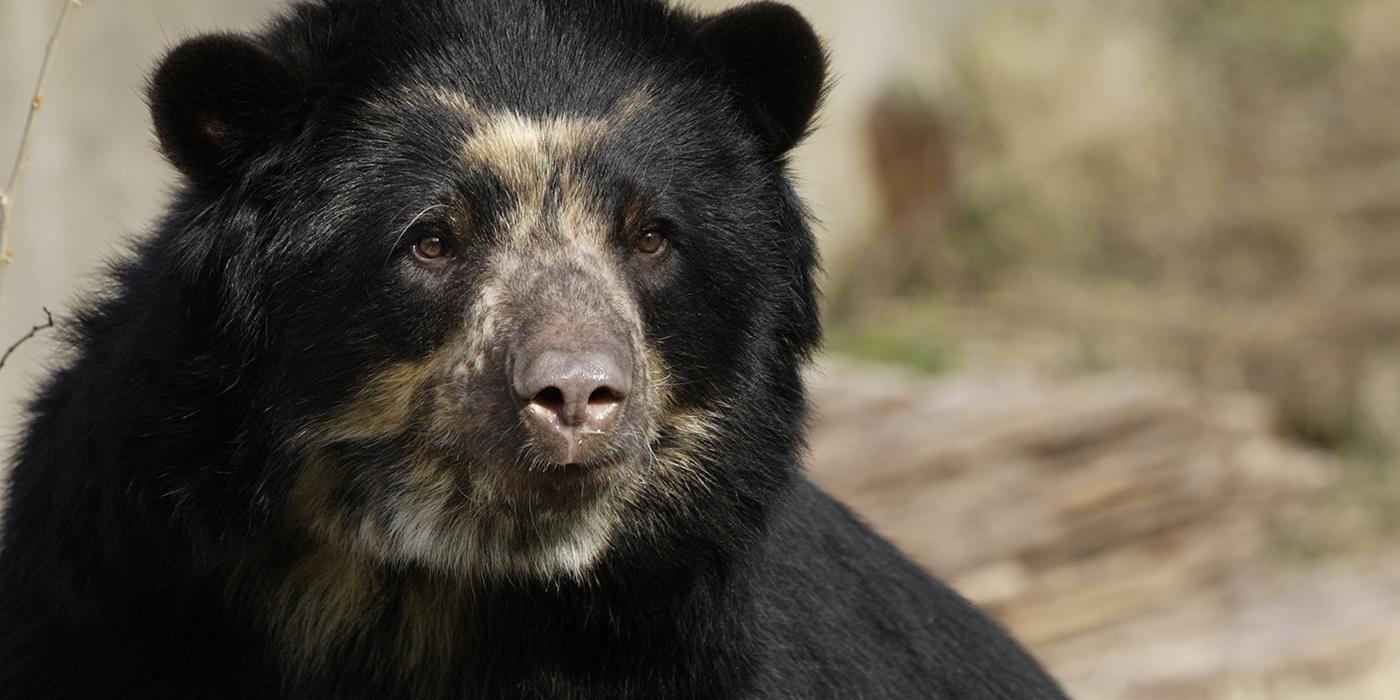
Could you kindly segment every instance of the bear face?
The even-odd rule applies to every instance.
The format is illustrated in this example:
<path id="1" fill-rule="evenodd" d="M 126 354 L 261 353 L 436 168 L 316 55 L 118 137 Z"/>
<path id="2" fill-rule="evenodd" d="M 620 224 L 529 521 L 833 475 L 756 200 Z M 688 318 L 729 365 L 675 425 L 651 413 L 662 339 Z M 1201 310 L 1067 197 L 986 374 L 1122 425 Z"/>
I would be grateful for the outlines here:
<path id="1" fill-rule="evenodd" d="M 707 455 L 774 420 L 753 413 L 801 413 L 796 368 L 816 338 L 812 239 L 784 171 L 784 156 L 807 128 L 824 82 L 824 56 L 806 21 L 784 6 L 762 2 L 704 20 L 647 0 L 521 2 L 362 0 L 303 5 L 260 37 L 212 36 L 175 49 L 152 80 L 151 101 L 161 147 L 188 179 L 177 210 L 173 257 L 191 281 L 211 288 L 223 332 L 235 337 L 261 410 L 244 429 L 246 438 L 274 448 L 257 494 L 274 494 L 274 517 L 348 553 L 377 562 L 473 577 L 581 577 L 622 538 L 677 525 L 669 511 L 712 507 L 705 495 L 718 481 L 749 478 L 770 486 L 791 476 L 774 464 L 775 473 L 723 474 Z M 773 407 L 772 381 L 787 385 L 785 406 Z"/>

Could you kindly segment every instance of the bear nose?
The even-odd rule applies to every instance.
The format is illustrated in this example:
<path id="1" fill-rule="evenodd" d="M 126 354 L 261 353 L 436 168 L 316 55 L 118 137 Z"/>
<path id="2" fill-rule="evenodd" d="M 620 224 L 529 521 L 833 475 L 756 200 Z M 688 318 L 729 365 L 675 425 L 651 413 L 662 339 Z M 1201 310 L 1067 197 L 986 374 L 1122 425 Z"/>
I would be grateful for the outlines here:
<path id="1" fill-rule="evenodd" d="M 631 387 L 631 364 L 626 354 L 618 350 L 572 350 L 550 349 L 516 359 L 512 382 L 517 395 L 525 403 L 524 418 L 547 445 L 549 457 L 561 464 L 585 462 L 597 456 L 608 432 L 618 420 Z"/>

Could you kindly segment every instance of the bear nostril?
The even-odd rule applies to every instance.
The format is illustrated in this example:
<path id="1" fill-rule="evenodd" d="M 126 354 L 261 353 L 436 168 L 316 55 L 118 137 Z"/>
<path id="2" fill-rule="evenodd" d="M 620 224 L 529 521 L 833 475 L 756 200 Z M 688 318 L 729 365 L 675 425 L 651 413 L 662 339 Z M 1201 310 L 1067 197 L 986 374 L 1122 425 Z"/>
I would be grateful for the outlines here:
<path id="1" fill-rule="evenodd" d="M 616 391 L 609 387 L 605 386 L 594 390 L 589 396 L 588 403 L 591 406 L 604 406 L 621 402 L 621 398 Z"/>
<path id="2" fill-rule="evenodd" d="M 557 387 L 550 386 L 541 390 L 531 399 L 531 403 L 546 409 L 558 415 L 562 414 L 566 408 L 566 403 L 563 391 Z"/>
<path id="3" fill-rule="evenodd" d="M 547 459 L 565 464 L 586 461 L 608 448 L 609 438 L 623 419 L 631 384 L 632 365 L 627 353 L 615 349 L 601 350 L 564 350 L 551 348 L 519 357 L 513 364 L 512 384 L 525 407 L 521 417 L 535 438 L 535 448 L 544 452 Z"/>
<path id="4" fill-rule="evenodd" d="M 565 388 L 551 385 L 537 392 L 528 403 L 539 416 L 546 417 L 559 426 L 576 427 L 591 433 L 604 432 L 624 400 L 620 391 L 605 385 L 588 391 L 588 386 L 569 386 L 565 382 Z"/>

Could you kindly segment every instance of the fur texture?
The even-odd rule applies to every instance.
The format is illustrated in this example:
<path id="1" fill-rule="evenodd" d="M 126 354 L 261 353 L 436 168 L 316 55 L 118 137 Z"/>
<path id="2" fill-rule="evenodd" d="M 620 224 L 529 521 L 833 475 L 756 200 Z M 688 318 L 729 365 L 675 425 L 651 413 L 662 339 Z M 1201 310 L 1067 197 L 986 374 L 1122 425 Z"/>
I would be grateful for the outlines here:
<path id="1" fill-rule="evenodd" d="M 795 10 L 762 2 L 706 18 L 650 0 L 326 0 L 296 5 L 259 35 L 199 37 L 173 50 L 154 76 L 149 95 L 160 146 L 185 177 L 165 216 L 70 327 L 71 356 L 38 393 L 10 480 L 0 564 L 0 688 L 6 697 L 927 698 L 1061 698 L 1055 683 L 993 622 L 909 562 L 801 476 L 799 457 L 805 406 L 800 371 L 820 336 L 808 216 L 788 181 L 786 155 L 808 129 L 827 80 L 822 45 Z M 506 377 L 524 347 L 540 337 L 609 345 L 629 361 L 629 390 L 614 428 L 581 437 L 589 463 L 553 464 Z"/>

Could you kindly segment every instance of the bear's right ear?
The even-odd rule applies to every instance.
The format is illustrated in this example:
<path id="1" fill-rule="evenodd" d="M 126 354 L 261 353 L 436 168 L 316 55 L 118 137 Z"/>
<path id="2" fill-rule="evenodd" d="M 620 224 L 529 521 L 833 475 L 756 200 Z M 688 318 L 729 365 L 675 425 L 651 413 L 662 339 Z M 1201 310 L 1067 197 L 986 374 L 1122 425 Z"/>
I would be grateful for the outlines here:
<path id="1" fill-rule="evenodd" d="M 151 80 L 148 93 L 156 135 L 167 158 L 179 170 L 197 183 L 216 187 L 229 181 L 243 162 L 260 148 L 276 131 L 295 118 L 295 108 L 304 101 L 305 87 L 296 72 L 249 38 L 235 35 L 217 34 L 194 38 L 176 47 L 165 58 Z"/>

